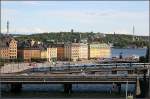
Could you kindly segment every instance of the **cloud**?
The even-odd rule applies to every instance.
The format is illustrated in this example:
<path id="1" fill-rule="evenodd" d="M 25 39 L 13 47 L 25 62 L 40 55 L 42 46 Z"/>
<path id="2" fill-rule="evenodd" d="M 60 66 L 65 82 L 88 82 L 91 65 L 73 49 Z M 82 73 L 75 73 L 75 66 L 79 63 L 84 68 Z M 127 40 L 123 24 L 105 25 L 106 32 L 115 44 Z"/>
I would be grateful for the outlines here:
<path id="1" fill-rule="evenodd" d="M 22 1 L 21 4 L 26 5 L 32 5 L 30 6 L 35 5 L 39 5 L 41 3 L 37 1 Z"/>
<path id="2" fill-rule="evenodd" d="M 123 11 L 123 12 L 115 10 L 90 10 L 92 11 L 88 10 L 47 10 L 49 11 L 40 12 L 41 14 L 45 16 L 46 15 L 50 16 L 48 17 L 54 16 L 59 17 L 74 18 L 89 19 L 89 18 L 93 19 L 91 18 L 97 18 L 95 19 L 104 17 L 107 18 L 129 18 L 144 17 L 148 17 L 149 14 L 148 11 L 142 12 L 131 12 Z"/>
<path id="3" fill-rule="evenodd" d="M 148 11 L 142 12 L 131 12 L 123 11 L 123 12 L 115 10 L 108 9 L 106 10 L 85 10 L 87 9 L 81 10 L 51 10 L 50 8 L 50 10 L 39 12 L 39 15 L 46 18 L 50 20 L 52 19 L 56 20 L 56 22 L 61 23 L 61 21 L 66 21 L 66 23 L 71 23 L 78 25 L 82 25 L 89 24 L 89 26 L 93 26 L 97 24 L 97 25 L 104 24 L 106 25 L 106 22 L 108 25 L 113 23 L 116 24 L 116 22 L 120 22 L 128 24 L 127 23 L 127 21 L 129 25 L 131 21 L 137 20 L 136 22 L 140 20 L 147 19 L 148 19 L 149 15 L 148 16 Z M 60 21 L 57 21 L 58 19 Z M 133 21 L 132 23 L 134 23 Z"/>
<path id="4" fill-rule="evenodd" d="M 14 9 L 6 8 L 2 8 L 1 11 L 2 16 L 4 13 L 4 15 L 17 14 L 18 12 L 18 10 Z"/>
<path id="5" fill-rule="evenodd" d="M 69 6 L 66 3 L 66 7 L 62 8 L 62 3 L 47 3 L 46 1 L 42 3 L 38 1 L 22 1 L 18 3 L 16 2 L 17 6 L 19 4 L 20 6 L 20 3 L 23 8 L 29 7 L 36 6 L 35 9 L 33 9 L 26 11 L 21 11 L 24 9 L 16 9 L 15 10 L 16 6 L 12 9 L 8 8 L 2 8 L 2 18 L 5 22 L 2 22 L 6 25 L 5 23 L 7 19 L 11 21 L 10 22 L 14 23 L 14 26 L 19 26 L 16 29 L 17 32 L 23 32 L 21 33 L 30 32 L 44 32 L 49 30 L 42 27 L 49 27 L 50 27 L 55 30 L 70 28 L 79 28 L 79 31 L 85 30 L 92 29 L 95 31 L 110 31 L 112 27 L 113 28 L 117 27 L 118 28 L 123 28 L 128 25 L 128 26 L 132 24 L 141 24 L 143 25 L 139 26 L 139 31 L 141 26 L 141 31 L 145 31 L 147 30 L 143 28 L 145 24 L 149 17 L 149 12 L 145 10 L 146 11 L 140 12 L 142 11 L 122 11 L 118 9 L 109 9 L 110 7 L 106 9 L 91 8 L 85 9 L 81 7 L 81 9 L 76 8 L 72 7 L 67 9 L 65 8 Z M 113 31 L 115 31 L 119 33 L 129 33 L 129 35 L 132 31 L 131 32 L 126 30 L 127 29 L 117 29 Z M 35 24 L 35 27 L 32 27 L 31 24 L 28 25 L 26 24 L 29 20 Z M 20 18 L 21 19 L 25 19 L 21 23 Z M 32 28 L 28 28 L 25 26 L 30 26 Z M 16 25 L 15 22 L 16 24 L 18 20 L 18 24 Z M 45 26 L 44 25 L 42 26 L 41 24 L 45 24 Z M 20 23 L 24 25 L 19 25 Z M 16 3 L 11 3 L 14 4 Z M 11 30 L 14 31 L 16 30 Z"/>

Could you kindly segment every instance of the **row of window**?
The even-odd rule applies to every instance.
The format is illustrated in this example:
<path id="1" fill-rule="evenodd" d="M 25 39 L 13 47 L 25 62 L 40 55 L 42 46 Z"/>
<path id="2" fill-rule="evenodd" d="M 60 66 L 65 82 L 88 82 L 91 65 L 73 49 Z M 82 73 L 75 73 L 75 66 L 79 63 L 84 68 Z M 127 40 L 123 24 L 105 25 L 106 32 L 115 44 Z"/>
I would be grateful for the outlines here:
<path id="1" fill-rule="evenodd" d="M 10 58 L 18 58 L 15 56 L 10 56 Z"/>

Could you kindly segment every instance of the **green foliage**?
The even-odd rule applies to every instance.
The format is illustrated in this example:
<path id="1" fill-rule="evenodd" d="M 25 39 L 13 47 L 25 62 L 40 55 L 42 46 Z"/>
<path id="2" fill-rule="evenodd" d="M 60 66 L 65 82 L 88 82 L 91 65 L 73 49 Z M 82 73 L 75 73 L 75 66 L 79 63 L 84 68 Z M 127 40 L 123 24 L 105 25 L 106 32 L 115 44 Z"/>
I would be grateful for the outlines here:
<path id="1" fill-rule="evenodd" d="M 75 38 L 77 43 L 78 41 L 79 43 L 80 39 L 87 39 L 89 43 L 90 42 L 95 41 L 107 43 L 113 43 L 114 45 L 114 47 L 121 48 L 126 48 L 130 46 L 143 47 L 147 46 L 148 44 L 147 39 L 148 37 L 141 36 L 135 37 L 135 41 L 132 40 L 132 35 L 118 34 L 106 34 L 106 36 L 97 38 L 97 35 L 101 33 L 85 32 L 86 33 L 77 32 L 60 32 L 54 33 L 56 32 L 53 32 L 49 33 L 44 33 L 36 34 L 26 35 L 22 35 L 15 38 L 20 41 L 25 40 L 31 39 L 44 42 L 44 43 L 49 44 L 55 43 L 58 42 L 74 42 Z"/>

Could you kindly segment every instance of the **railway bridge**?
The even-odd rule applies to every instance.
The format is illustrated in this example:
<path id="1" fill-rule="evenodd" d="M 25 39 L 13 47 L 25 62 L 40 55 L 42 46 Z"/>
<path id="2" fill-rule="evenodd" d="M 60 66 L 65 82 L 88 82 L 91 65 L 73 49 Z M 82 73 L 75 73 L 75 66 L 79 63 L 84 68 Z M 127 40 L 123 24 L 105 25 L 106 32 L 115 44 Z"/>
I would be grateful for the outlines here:
<path id="1" fill-rule="evenodd" d="M 148 92 L 149 72 L 150 67 L 149 64 L 144 65 L 144 66 L 140 64 L 140 66 L 132 67 L 119 66 L 115 66 L 109 67 L 111 66 L 105 66 L 101 67 L 97 65 L 96 64 L 94 68 L 88 67 L 84 68 L 84 71 L 81 71 L 81 68 L 78 67 L 74 69 L 74 67 L 65 70 L 63 66 L 61 70 L 54 70 L 50 72 L 30 72 L 26 74 L 24 73 L 2 74 L 0 76 L 0 83 L 3 84 L 10 84 L 11 86 L 11 90 L 14 91 L 21 91 L 22 85 L 23 84 L 63 84 L 64 86 L 64 92 L 69 93 L 73 92 L 72 91 L 72 84 L 116 84 L 118 87 L 118 92 L 122 91 L 121 90 L 121 84 L 127 84 L 129 83 L 136 84 L 136 89 L 135 93 L 138 93 L 137 96 L 142 94 Z M 122 71 L 127 71 L 127 74 L 123 74 L 119 73 Z M 111 73 L 106 73 L 109 71 Z"/>

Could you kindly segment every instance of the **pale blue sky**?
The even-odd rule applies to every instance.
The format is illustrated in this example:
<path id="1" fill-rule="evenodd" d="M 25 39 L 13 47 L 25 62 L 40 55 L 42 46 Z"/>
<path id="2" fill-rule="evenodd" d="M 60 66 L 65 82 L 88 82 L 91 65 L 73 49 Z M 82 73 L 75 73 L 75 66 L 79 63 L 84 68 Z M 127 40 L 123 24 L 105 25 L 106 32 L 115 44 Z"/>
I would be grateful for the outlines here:
<path id="1" fill-rule="evenodd" d="M 73 29 L 76 31 L 85 32 L 91 32 L 89 31 L 98 32 L 111 33 L 116 32 L 122 34 L 132 34 L 132 27 L 134 24 L 135 28 L 135 34 L 138 35 L 148 35 L 149 31 L 149 6 L 148 1 L 69 1 L 17 1 L 3 1 L 1 5 L 1 28 L 2 32 L 6 33 L 6 23 L 8 19 L 10 22 L 10 32 L 13 33 L 25 33 L 27 34 L 37 32 L 50 32 L 57 31 L 55 32 L 64 31 L 71 31 L 69 30 Z"/>

